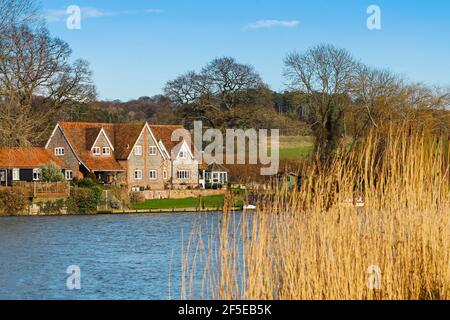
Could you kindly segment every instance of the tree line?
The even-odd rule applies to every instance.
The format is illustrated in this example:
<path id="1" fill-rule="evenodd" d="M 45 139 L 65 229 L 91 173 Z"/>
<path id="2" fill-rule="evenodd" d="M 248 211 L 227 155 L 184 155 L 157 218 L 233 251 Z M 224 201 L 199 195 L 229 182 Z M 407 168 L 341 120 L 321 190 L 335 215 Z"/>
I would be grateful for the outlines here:
<path id="1" fill-rule="evenodd" d="M 163 94 L 152 97 L 142 97 L 127 102 L 98 100 L 88 63 L 83 60 L 72 61 L 71 50 L 67 43 L 50 35 L 32 0 L 0 0 L 0 146 L 41 145 L 53 124 L 58 120 L 116 122 L 133 121 L 148 121 L 152 123 L 182 124 L 190 128 L 194 120 L 202 120 L 206 126 L 222 129 L 229 128 L 279 128 L 283 134 L 296 135 L 314 135 L 318 158 L 325 158 L 332 154 L 343 139 L 349 139 L 354 142 L 361 140 L 371 128 L 380 128 L 393 121 L 414 122 L 434 132 L 449 133 L 450 123 L 448 108 L 450 104 L 449 88 L 436 88 L 410 82 L 386 69 L 373 68 L 357 60 L 347 50 L 327 44 L 318 45 L 303 52 L 291 52 L 285 57 L 283 75 L 289 85 L 284 92 L 276 92 L 270 89 L 256 70 L 250 65 L 240 63 L 231 57 L 222 57 L 213 59 L 198 71 L 188 71 L 165 84 Z"/>

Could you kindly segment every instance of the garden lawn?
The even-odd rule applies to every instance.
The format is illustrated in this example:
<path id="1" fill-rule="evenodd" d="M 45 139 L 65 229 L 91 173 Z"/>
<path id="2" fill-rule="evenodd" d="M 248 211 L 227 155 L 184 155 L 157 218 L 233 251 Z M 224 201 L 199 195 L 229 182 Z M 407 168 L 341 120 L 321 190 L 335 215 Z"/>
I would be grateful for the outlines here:
<path id="1" fill-rule="evenodd" d="M 194 208 L 201 207 L 214 209 L 223 207 L 224 197 L 223 195 L 213 195 L 211 196 L 201 197 L 202 207 L 199 203 L 199 198 L 191 197 L 192 198 L 172 199 L 160 199 L 148 200 L 143 203 L 136 203 L 132 205 L 133 209 L 137 210 L 146 209 L 177 209 Z M 242 201 L 236 201 L 236 205 L 238 206 L 242 204 Z"/>
<path id="2" fill-rule="evenodd" d="M 279 153 L 280 159 L 297 160 L 306 158 L 311 155 L 314 145 L 314 140 L 312 137 L 304 136 L 280 136 Z"/>

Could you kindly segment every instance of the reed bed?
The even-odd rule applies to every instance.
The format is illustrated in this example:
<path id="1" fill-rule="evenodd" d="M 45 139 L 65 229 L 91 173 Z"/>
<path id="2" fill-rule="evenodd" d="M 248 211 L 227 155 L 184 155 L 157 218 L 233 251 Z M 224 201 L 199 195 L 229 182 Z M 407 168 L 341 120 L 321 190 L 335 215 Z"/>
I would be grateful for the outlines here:
<path id="1" fill-rule="evenodd" d="M 448 137 L 437 137 L 406 126 L 398 128 L 392 127 L 383 133 L 372 131 L 359 147 L 340 151 L 326 169 L 313 175 L 313 167 L 304 167 L 304 173 L 307 177 L 300 188 L 290 188 L 281 184 L 269 201 L 259 203 L 256 213 L 243 213 L 239 218 L 231 214 L 225 214 L 205 237 L 201 229 L 193 231 L 183 256 L 183 278 L 191 279 L 183 283 L 182 298 L 228 299 L 450 299 L 450 186 Z M 198 282 L 193 281 L 193 277 L 200 277 Z"/>

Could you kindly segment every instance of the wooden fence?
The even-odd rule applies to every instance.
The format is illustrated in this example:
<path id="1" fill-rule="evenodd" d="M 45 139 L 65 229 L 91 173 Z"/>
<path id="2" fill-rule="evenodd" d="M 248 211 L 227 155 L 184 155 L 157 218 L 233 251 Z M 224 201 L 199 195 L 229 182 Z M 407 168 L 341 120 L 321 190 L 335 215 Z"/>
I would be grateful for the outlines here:
<path id="1" fill-rule="evenodd" d="M 23 189 L 27 196 L 35 198 L 38 197 L 44 198 L 53 197 L 68 197 L 70 194 L 70 182 L 17 182 L 13 184 L 13 187 L 19 187 Z"/>

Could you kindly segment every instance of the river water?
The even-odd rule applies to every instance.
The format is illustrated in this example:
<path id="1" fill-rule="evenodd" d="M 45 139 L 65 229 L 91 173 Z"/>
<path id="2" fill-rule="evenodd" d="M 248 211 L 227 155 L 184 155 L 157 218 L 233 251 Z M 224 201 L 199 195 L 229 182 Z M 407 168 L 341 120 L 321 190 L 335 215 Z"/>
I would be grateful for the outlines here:
<path id="1" fill-rule="evenodd" d="M 0 299 L 179 299 L 181 290 L 181 264 L 182 240 L 186 243 L 192 227 L 204 224 L 210 226 L 220 219 L 220 213 L 192 213 L 74 216 L 42 217 L 0 217 Z M 80 267 L 80 289 L 69 289 L 66 283 L 70 275 L 66 272 L 69 266 Z"/>

